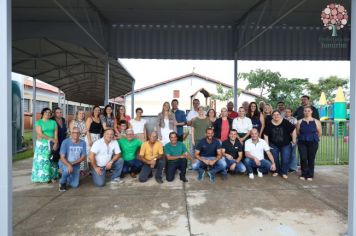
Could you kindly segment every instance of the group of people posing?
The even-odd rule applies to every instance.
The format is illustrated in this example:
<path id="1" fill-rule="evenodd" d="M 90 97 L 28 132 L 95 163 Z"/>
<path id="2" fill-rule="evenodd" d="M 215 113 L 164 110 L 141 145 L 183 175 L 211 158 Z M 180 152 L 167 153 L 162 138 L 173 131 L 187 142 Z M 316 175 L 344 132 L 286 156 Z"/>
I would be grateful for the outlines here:
<path id="1" fill-rule="evenodd" d="M 219 117 L 214 109 L 205 111 L 198 99 L 193 99 L 193 109 L 186 115 L 184 111 L 178 109 L 178 99 L 163 103 L 162 111 L 158 114 L 156 124 L 152 132 L 148 136 L 146 120 L 142 118 L 143 108 L 137 108 L 134 120 L 125 113 L 125 107 L 121 105 L 115 117 L 111 105 L 106 105 L 102 112 L 98 106 L 94 107 L 90 116 L 85 121 L 85 112 L 78 110 L 67 131 L 66 122 L 62 117 L 60 108 L 56 108 L 52 117 L 50 108 L 44 108 L 41 113 L 42 117 L 35 123 L 37 136 L 32 172 L 32 182 L 53 182 L 61 174 L 59 191 L 66 191 L 68 186 L 75 188 L 79 185 L 80 175 L 90 174 L 94 185 L 100 187 L 105 186 L 107 173 L 111 175 L 111 184 L 123 183 L 122 178 L 127 174 L 141 182 L 145 182 L 154 175 L 156 181 L 161 184 L 163 180 L 162 176 L 165 171 L 166 181 L 173 181 L 178 170 L 181 181 L 187 182 L 186 173 L 188 166 L 198 173 L 197 180 L 202 181 L 207 173 L 211 183 L 215 181 L 218 172 L 224 181 L 229 174 L 246 173 L 253 180 L 256 173 L 259 178 L 271 171 L 273 176 L 280 176 L 286 179 L 289 171 L 297 171 L 296 146 L 299 150 L 301 171 L 300 179 L 312 181 L 314 177 L 314 163 L 321 132 L 321 126 L 317 109 L 309 104 L 309 96 L 301 96 L 301 106 L 293 113 L 283 102 L 279 102 L 275 111 L 268 103 L 244 102 L 237 112 L 233 110 L 233 102 L 228 102 L 227 107 L 222 108 Z M 189 151 L 183 141 L 189 138 Z M 189 128 L 189 132 L 183 132 L 186 124 Z"/>

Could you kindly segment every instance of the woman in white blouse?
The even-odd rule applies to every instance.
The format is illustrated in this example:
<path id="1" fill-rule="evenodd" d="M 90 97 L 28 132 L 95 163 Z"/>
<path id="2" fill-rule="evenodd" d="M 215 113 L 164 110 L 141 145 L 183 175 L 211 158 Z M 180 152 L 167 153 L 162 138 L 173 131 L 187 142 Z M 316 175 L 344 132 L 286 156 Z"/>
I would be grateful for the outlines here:
<path id="1" fill-rule="evenodd" d="M 137 139 L 142 140 L 140 141 L 145 142 L 147 139 L 147 133 L 146 124 L 146 120 L 142 118 L 141 117 L 143 113 L 143 109 L 142 108 L 138 108 L 134 111 L 136 112 L 136 116 L 135 118 L 130 120 L 130 122 L 131 128 L 132 128 Z"/>
<path id="2" fill-rule="evenodd" d="M 237 130 L 238 134 L 238 138 L 241 144 L 243 144 L 245 140 L 249 137 L 251 129 L 252 129 L 252 124 L 251 119 L 245 116 L 245 109 L 242 107 L 240 107 L 238 111 L 238 117 L 234 119 L 232 124 L 232 128 Z"/>

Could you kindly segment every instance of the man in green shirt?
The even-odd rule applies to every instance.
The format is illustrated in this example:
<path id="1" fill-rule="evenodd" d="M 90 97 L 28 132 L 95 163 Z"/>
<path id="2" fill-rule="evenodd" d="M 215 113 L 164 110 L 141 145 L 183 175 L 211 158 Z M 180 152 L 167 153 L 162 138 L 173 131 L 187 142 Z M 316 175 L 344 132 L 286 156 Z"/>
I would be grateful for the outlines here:
<path id="1" fill-rule="evenodd" d="M 175 174 L 177 169 L 181 170 L 180 171 L 180 180 L 184 182 L 188 182 L 185 175 L 186 175 L 187 159 L 188 158 L 192 160 L 191 156 L 189 154 L 185 145 L 181 142 L 177 141 L 178 137 L 176 132 L 171 132 L 169 135 L 170 142 L 165 145 L 164 148 L 164 152 L 168 160 L 167 165 L 166 178 L 168 182 L 170 182 L 174 180 Z"/>
<path id="2" fill-rule="evenodd" d="M 121 150 L 121 154 L 124 161 L 124 164 L 122 172 L 122 176 L 126 174 L 126 173 L 130 173 L 130 174 L 132 178 L 136 178 L 137 173 L 139 173 L 142 167 L 142 162 L 137 159 L 138 152 L 139 153 L 142 142 L 138 139 L 134 138 L 134 133 L 132 129 L 127 129 L 126 132 L 126 137 L 124 137 L 118 140 L 119 145 Z"/>

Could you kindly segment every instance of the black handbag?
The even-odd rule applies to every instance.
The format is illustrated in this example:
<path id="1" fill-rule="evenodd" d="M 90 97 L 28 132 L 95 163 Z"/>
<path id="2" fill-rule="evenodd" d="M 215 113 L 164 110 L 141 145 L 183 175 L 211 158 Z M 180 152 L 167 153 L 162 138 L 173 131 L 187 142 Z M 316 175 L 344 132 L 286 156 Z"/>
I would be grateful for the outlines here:
<path id="1" fill-rule="evenodd" d="M 50 149 L 50 161 L 53 162 L 58 162 L 60 158 L 59 149 L 58 147 L 57 150 L 54 150 L 54 142 L 50 141 L 49 143 Z"/>

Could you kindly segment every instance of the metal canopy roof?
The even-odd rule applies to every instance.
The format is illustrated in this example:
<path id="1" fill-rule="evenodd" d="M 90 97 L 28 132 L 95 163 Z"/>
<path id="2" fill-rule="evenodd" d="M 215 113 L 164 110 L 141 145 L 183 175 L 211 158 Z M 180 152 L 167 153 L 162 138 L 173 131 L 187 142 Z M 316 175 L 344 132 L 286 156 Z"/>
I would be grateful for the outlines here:
<path id="1" fill-rule="evenodd" d="M 265 19 L 269 18 L 270 21 L 285 13 L 294 5 L 301 3 L 299 7 L 294 10 L 280 22 L 280 25 L 285 24 L 289 26 L 320 26 L 320 13 L 326 5 L 334 1 L 324 0 L 310 0 L 306 1 L 300 0 L 218 0 L 152 0 L 148 1 L 136 0 L 62 0 L 58 2 L 66 8 L 74 13 L 78 20 L 82 22 L 87 20 L 87 12 L 98 12 L 101 18 L 112 24 L 205 24 L 232 24 L 237 23 L 247 15 L 252 19 L 251 23 L 258 23 L 259 18 L 263 14 L 264 9 L 268 11 Z M 13 14 L 16 21 L 69 22 L 71 22 L 65 14 L 61 11 L 53 0 L 13 0 Z M 343 4 L 349 11 L 351 4 L 350 0 L 340 0 L 339 3 Z M 270 22 L 259 22 L 266 25 Z"/>
<path id="2" fill-rule="evenodd" d="M 331 39 L 331 32 L 324 29 L 320 17 L 321 12 L 330 0 L 209 0 L 196 0 L 192 1 L 182 0 L 153 0 L 149 1 L 135 0 L 32 0 L 13 0 L 13 36 L 14 40 L 28 38 L 40 38 L 44 37 L 68 42 L 100 52 L 106 52 L 114 58 L 194 59 L 233 59 L 236 51 L 240 60 L 349 60 L 350 25 L 339 31 L 339 36 Z M 350 0 L 340 1 L 350 13 Z M 86 32 L 77 26 L 74 21 L 82 26 Z"/>
<path id="3" fill-rule="evenodd" d="M 66 94 L 66 99 L 83 103 L 92 104 L 102 104 L 104 99 L 104 59 L 102 55 L 88 49 L 59 41 L 43 38 L 37 39 L 20 40 L 13 42 L 13 71 L 34 77 L 59 88 Z M 110 96 L 113 97 L 121 95 L 131 91 L 132 78 L 124 68 L 115 60 L 110 59 Z"/>
<path id="4" fill-rule="evenodd" d="M 40 79 L 59 87 L 67 93 L 67 97 L 75 101 L 100 103 L 100 99 L 103 95 L 104 73 L 103 57 L 107 54 L 111 57 L 111 84 L 110 96 L 113 97 L 127 93 L 130 89 L 132 77 L 116 62 L 116 58 L 197 59 L 234 59 L 234 55 L 240 60 L 349 60 L 350 32 L 349 25 L 338 32 L 338 37 L 331 37 L 331 32 L 324 29 L 320 17 L 321 12 L 329 2 L 328 0 L 204 0 L 153 0 L 149 1 L 131 0 L 13 0 L 13 70 L 31 76 L 38 74 Z M 350 0 L 340 1 L 350 13 Z"/>

